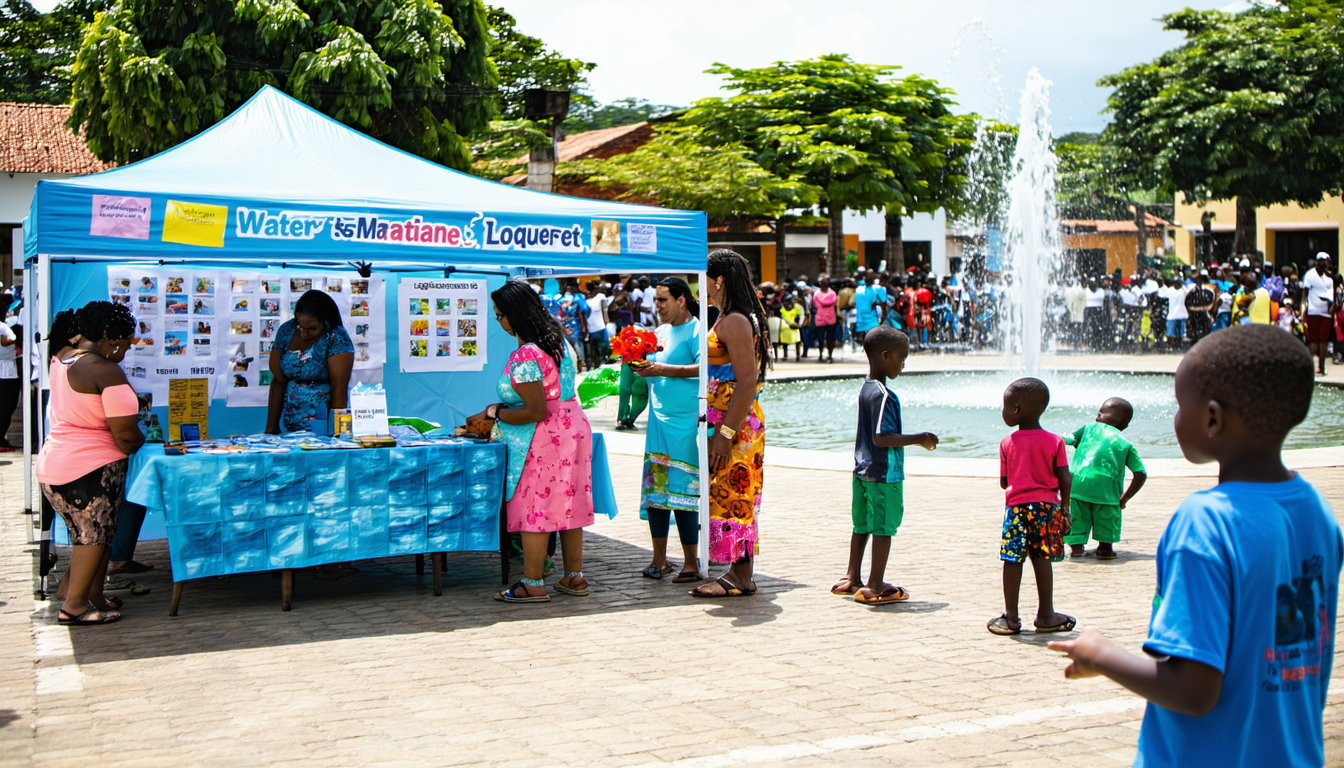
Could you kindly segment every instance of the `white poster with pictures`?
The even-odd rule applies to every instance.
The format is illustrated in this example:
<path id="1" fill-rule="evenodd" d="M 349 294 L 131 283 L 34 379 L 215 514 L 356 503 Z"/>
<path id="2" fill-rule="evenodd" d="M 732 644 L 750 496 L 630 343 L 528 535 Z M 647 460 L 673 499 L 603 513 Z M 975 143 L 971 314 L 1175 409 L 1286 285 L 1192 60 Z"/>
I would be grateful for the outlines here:
<path id="1" fill-rule="evenodd" d="M 384 280 L 377 278 L 363 278 L 356 275 L 333 276 L 307 272 L 263 273 L 233 273 L 231 282 L 234 292 L 233 307 L 238 319 L 227 355 L 227 389 L 229 406 L 267 406 L 273 376 L 269 362 L 281 326 L 294 318 L 298 300 L 310 290 L 325 292 L 335 304 L 354 347 L 354 369 L 351 382 L 381 382 L 381 368 L 386 359 L 386 332 L 384 318 Z"/>
<path id="2" fill-rule="evenodd" d="M 401 372 L 427 372 L 482 371 L 487 361 L 486 341 L 490 308 L 486 279 L 446 279 L 402 278 L 398 286 L 398 341 Z"/>
<path id="3" fill-rule="evenodd" d="M 220 371 L 218 356 L 222 331 L 218 316 L 219 274 L 212 270 L 190 270 L 166 267 L 110 267 L 108 273 L 110 301 L 128 306 L 137 320 L 133 344 L 122 365 L 132 386 L 138 393 L 150 395 L 153 406 L 167 404 L 168 380 L 176 378 L 216 378 Z M 212 386 L 212 396 L 218 395 Z"/>
<path id="4" fill-rule="evenodd" d="M 303 293 L 311 289 L 325 291 L 334 301 L 354 346 L 355 361 L 352 381 L 378 382 L 387 357 L 383 279 L 341 275 L 186 269 L 154 266 L 137 267 L 109 267 L 109 295 L 112 301 L 129 306 L 136 318 L 136 337 L 123 365 L 136 392 L 152 394 L 155 406 L 167 403 L 168 380 L 176 378 L 211 378 L 211 398 L 226 398 L 229 406 L 266 406 L 272 377 L 268 359 L 281 324 L 294 317 L 293 307 Z"/>

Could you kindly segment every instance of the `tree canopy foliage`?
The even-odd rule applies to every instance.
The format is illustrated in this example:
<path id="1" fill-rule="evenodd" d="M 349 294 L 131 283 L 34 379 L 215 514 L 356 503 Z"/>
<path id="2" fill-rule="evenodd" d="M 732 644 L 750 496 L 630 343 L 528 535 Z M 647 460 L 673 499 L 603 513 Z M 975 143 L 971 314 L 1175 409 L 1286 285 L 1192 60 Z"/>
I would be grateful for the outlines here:
<path id="1" fill-rule="evenodd" d="M 4 0 L 0 5 L 0 101 L 64 104 L 69 101 L 71 93 L 69 69 L 79 44 L 83 26 L 110 3 L 106 0 L 70 0 L 57 6 L 50 13 L 41 13 L 26 0 Z"/>
<path id="2" fill-rule="evenodd" d="M 816 191 L 832 221 L 829 250 L 833 273 L 844 269 L 843 231 L 837 224 L 843 210 L 928 211 L 954 202 L 962 179 L 956 172 L 955 159 L 969 144 L 963 118 L 952 115 L 951 92 L 930 79 L 913 74 L 902 79 L 893 78 L 896 67 L 855 63 L 846 55 L 832 54 L 813 59 L 746 69 L 717 64 L 707 72 L 725 77 L 724 88 L 736 94 L 698 100 L 680 121 L 698 128 L 700 140 L 711 146 L 743 145 L 753 161 L 781 180 L 795 180 Z"/>
<path id="3" fill-rule="evenodd" d="M 1185 33 L 1185 44 L 1154 59 L 1102 79 L 1099 84 L 1114 88 L 1108 107 L 1114 118 L 1103 138 L 1116 149 L 1121 169 L 1133 186 L 1184 193 L 1188 201 L 1238 199 L 1238 254 L 1253 250 L 1254 224 L 1245 220 L 1259 206 L 1294 202 L 1310 206 L 1340 191 L 1344 170 L 1344 76 L 1338 2 L 1291 0 L 1279 7 L 1257 5 L 1241 13 L 1186 10 L 1164 16 L 1165 28 Z"/>
<path id="4" fill-rule="evenodd" d="M 630 97 L 603 104 L 592 102 L 582 104 L 576 109 L 572 109 L 570 117 L 563 126 L 567 133 L 576 133 L 627 125 L 647 121 L 652 117 L 666 116 L 680 109 L 671 105 L 654 104 L 645 99 Z"/>
<path id="5" fill-rule="evenodd" d="M 88 26 L 73 66 L 72 128 L 81 129 L 92 152 L 101 159 L 125 163 L 162 151 L 212 126 L 265 85 L 273 85 L 348 125 L 392 145 L 450 167 L 465 169 L 469 166 L 468 138 L 485 130 L 496 111 L 494 66 L 490 60 L 485 8 L 480 0 L 382 0 L 378 2 L 320 2 L 316 0 L 203 0 L 186 4 L 164 0 L 123 0 Z"/>
<path id="6" fill-rule="evenodd" d="M 586 76 L 597 64 L 566 57 L 551 49 L 539 38 L 527 35 L 518 30 L 516 19 L 502 8 L 488 5 L 486 16 L 491 44 L 490 57 L 495 63 L 499 80 L 500 117 L 505 120 L 523 119 L 523 91 L 533 88 L 570 91 L 570 110 L 593 102 L 585 92 L 587 83 Z"/>

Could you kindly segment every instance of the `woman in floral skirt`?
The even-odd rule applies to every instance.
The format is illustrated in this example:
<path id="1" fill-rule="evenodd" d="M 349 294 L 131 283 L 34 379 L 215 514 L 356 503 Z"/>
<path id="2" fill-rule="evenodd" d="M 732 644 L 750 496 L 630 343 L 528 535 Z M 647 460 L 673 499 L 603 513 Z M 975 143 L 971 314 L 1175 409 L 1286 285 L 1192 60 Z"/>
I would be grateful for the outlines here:
<path id="1" fill-rule="evenodd" d="M 694 597 L 729 597 L 755 594 L 754 559 L 758 551 L 757 517 L 761 504 L 765 424 L 762 408 L 757 397 L 769 364 L 770 350 L 766 335 L 766 316 L 752 284 L 748 263 L 741 255 L 725 248 L 709 254 L 706 293 L 710 302 L 720 310 L 719 319 L 708 335 L 708 460 L 711 473 L 709 551 L 710 561 L 732 564 L 722 576 L 689 592 Z"/>

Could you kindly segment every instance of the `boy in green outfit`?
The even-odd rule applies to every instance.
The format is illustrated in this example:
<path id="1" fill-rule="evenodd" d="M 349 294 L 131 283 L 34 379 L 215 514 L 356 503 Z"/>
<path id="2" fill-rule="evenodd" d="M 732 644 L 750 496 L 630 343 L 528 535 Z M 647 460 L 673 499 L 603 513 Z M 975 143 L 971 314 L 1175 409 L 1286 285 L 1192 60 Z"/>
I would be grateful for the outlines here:
<path id="1" fill-rule="evenodd" d="M 1112 560 L 1117 558 L 1112 545 L 1120 539 L 1122 512 L 1127 503 L 1139 491 L 1146 481 L 1145 467 L 1135 448 L 1121 433 L 1129 424 L 1133 415 L 1132 404 L 1121 398 L 1113 397 L 1103 403 L 1094 423 L 1081 427 L 1073 433 L 1062 436 L 1066 445 L 1076 447 L 1071 465 L 1072 478 L 1072 527 L 1063 542 L 1070 545 L 1070 558 L 1083 557 L 1090 536 L 1100 543 L 1095 552 L 1098 560 Z M 1129 487 L 1121 494 L 1126 467 L 1134 474 Z"/>

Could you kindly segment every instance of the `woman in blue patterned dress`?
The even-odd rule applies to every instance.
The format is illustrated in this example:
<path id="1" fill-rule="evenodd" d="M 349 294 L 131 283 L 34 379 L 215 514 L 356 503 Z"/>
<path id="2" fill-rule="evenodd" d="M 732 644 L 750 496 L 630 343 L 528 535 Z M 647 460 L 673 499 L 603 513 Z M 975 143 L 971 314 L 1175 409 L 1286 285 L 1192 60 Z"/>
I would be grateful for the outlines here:
<path id="1" fill-rule="evenodd" d="M 270 388 L 266 432 L 271 434 L 308 429 L 324 435 L 329 409 L 348 408 L 348 390 L 354 359 L 354 349 L 334 300 L 324 291 L 310 290 L 302 295 L 295 305 L 295 318 L 281 324 L 275 336 L 269 364 L 273 378 Z"/>

